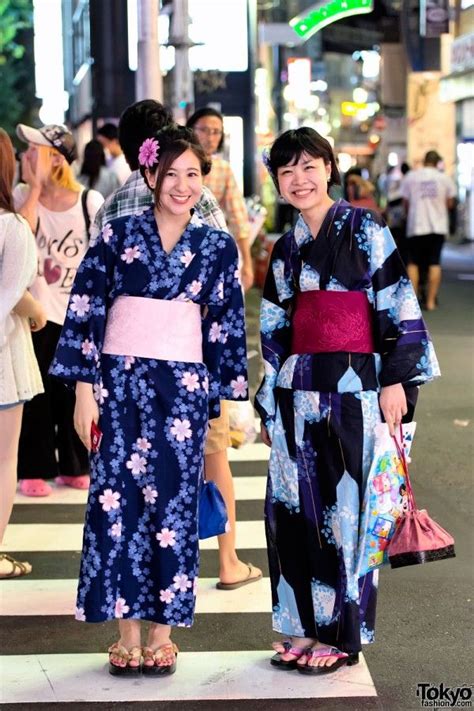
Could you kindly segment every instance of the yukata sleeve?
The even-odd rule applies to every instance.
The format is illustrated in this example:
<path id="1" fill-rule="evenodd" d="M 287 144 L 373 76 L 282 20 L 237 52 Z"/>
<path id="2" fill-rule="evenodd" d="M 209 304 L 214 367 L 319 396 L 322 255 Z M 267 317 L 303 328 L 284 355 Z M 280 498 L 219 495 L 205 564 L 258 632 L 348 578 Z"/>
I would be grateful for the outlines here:
<path id="1" fill-rule="evenodd" d="M 399 383 L 406 387 L 417 386 L 432 380 L 440 375 L 439 365 L 428 330 L 421 313 L 419 303 L 389 228 L 383 222 L 380 217 L 372 213 L 371 219 L 367 220 L 363 228 L 368 238 L 369 267 L 374 291 L 375 323 L 376 336 L 382 363 L 379 379 L 381 387 Z"/>
<path id="2" fill-rule="evenodd" d="M 220 249 L 220 261 L 207 303 L 202 326 L 203 348 L 203 358 L 209 374 L 209 412 L 211 419 L 220 415 L 220 400 L 248 400 L 248 386 L 244 304 L 238 269 L 238 253 L 234 241 L 229 235 L 225 235 L 225 241 Z"/>
<path id="3" fill-rule="evenodd" d="M 272 436 L 277 404 L 277 379 L 281 368 L 291 351 L 291 321 L 290 316 L 295 293 L 292 273 L 286 246 L 287 242 L 284 237 L 275 244 L 265 282 L 260 311 L 260 333 L 262 353 L 264 364 L 264 377 L 256 395 L 255 406 L 271 438 Z"/>
<path id="4" fill-rule="evenodd" d="M 100 234 L 97 243 L 89 248 L 77 272 L 69 302 L 66 317 L 53 362 L 50 369 L 51 374 L 67 381 L 97 383 L 100 379 L 100 360 L 104 338 L 107 313 L 110 301 L 114 256 L 112 227 L 108 224 Z"/>

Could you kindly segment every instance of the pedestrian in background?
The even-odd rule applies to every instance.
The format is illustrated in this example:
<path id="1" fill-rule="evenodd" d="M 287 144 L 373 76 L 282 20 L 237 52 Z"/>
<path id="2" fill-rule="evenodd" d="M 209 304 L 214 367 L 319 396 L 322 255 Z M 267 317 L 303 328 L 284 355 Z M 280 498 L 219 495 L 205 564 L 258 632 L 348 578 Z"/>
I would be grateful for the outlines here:
<path id="1" fill-rule="evenodd" d="M 230 232 L 236 240 L 242 260 L 241 273 L 241 279 L 244 290 L 247 291 L 253 284 L 253 267 L 249 241 L 250 227 L 247 209 L 230 164 L 218 154 L 222 152 L 224 145 L 224 130 L 223 115 L 214 109 L 207 106 L 196 111 L 187 121 L 187 126 L 194 130 L 207 156 L 212 162 L 211 172 L 204 178 L 204 183 L 211 191 L 216 198 L 223 212 Z"/>
<path id="2" fill-rule="evenodd" d="M 44 393 L 25 405 L 19 449 L 18 476 L 22 493 L 28 496 L 48 496 L 52 490 L 46 480 L 56 478 L 56 483 L 82 489 L 87 488 L 89 482 L 87 453 L 73 427 L 74 393 L 48 374 L 64 320 L 70 293 L 77 269 L 88 247 L 89 239 L 89 225 L 103 201 L 102 195 L 93 190 L 86 190 L 76 181 L 71 166 L 77 155 L 73 136 L 64 126 L 50 125 L 38 129 L 20 124 L 17 128 L 18 137 L 29 145 L 22 157 L 22 177 L 25 182 L 15 186 L 14 195 L 16 209 L 27 219 L 35 235 L 38 255 L 38 275 L 32 288 L 35 295 L 46 310 L 48 322 L 40 333 L 34 333 L 33 342 L 45 389 Z"/>
<path id="3" fill-rule="evenodd" d="M 119 141 L 118 128 L 115 124 L 110 122 L 104 124 L 97 130 L 96 135 L 97 140 L 102 144 L 106 153 L 107 165 L 117 177 L 120 186 L 124 184 L 130 176 L 131 172 L 124 155 Z"/>
<path id="4" fill-rule="evenodd" d="M 85 188 L 93 188 L 106 198 L 120 186 L 120 182 L 116 174 L 106 166 L 106 160 L 104 148 L 99 140 L 91 140 L 84 148 L 84 153 L 83 160 L 78 178 L 78 180 Z"/>
<path id="5" fill-rule="evenodd" d="M 119 125 L 119 138 L 127 161 L 132 171 L 131 176 L 121 188 L 108 198 L 97 213 L 94 228 L 94 239 L 113 218 L 143 212 L 153 204 L 153 196 L 146 184 L 139 170 L 138 155 L 141 144 L 162 128 L 173 123 L 172 115 L 166 107 L 153 100 L 142 100 L 128 107 L 122 114 Z M 219 417 L 211 417 L 205 447 L 205 469 L 206 479 L 214 481 L 225 500 L 229 522 L 229 531 L 218 537 L 219 551 L 219 580 L 216 585 L 220 590 L 231 590 L 258 581 L 262 576 L 262 571 L 250 562 L 244 562 L 240 560 L 236 551 L 236 510 L 235 495 L 232 474 L 227 455 L 227 449 L 230 443 L 228 407 L 223 403 Z M 195 207 L 196 211 L 206 224 L 222 230 L 227 231 L 225 218 L 212 192 L 203 184 L 201 196 Z"/>
<path id="6" fill-rule="evenodd" d="M 401 188 L 407 215 L 407 235 L 408 273 L 416 293 L 418 292 L 421 271 L 427 271 L 427 280 L 425 308 L 430 311 L 437 308 L 437 297 L 441 281 L 442 273 L 440 264 L 442 247 L 449 230 L 449 211 L 453 205 L 456 192 L 455 186 L 450 177 L 438 170 L 437 166 L 443 160 L 436 151 L 432 150 L 426 153 L 423 167 L 409 172 L 405 178 Z"/>
<path id="7" fill-rule="evenodd" d="M 243 298 L 238 278 L 236 245 L 229 234 L 205 225 L 193 210 L 202 193 L 202 179 L 211 165 L 191 130 L 170 125 L 144 141 L 139 151 L 140 169 L 155 197 L 154 206 L 143 212 L 108 222 L 80 265 L 51 373 L 76 382 L 75 426 L 86 448 L 91 450 L 91 426 L 94 422 L 104 435 L 99 450 L 91 455 L 92 479 L 89 493 L 76 615 L 77 619 L 94 623 L 119 618 L 120 640 L 109 649 L 111 674 L 138 674 L 141 656 L 143 673 L 170 674 L 175 671 L 177 649 L 169 637 L 174 626 L 190 627 L 193 622 L 199 561 L 198 540 L 198 493 L 203 474 L 203 457 L 208 417 L 219 415 L 220 399 L 247 399 L 245 328 Z M 152 621 L 146 646 L 142 651 L 140 620 Z"/>
<path id="8" fill-rule="evenodd" d="M 13 146 L 5 131 L 0 128 L 0 352 L 0 475 L 1 485 L 0 508 L 0 540 L 1 544 L 11 514 L 17 482 L 17 460 L 23 404 L 44 391 L 41 376 L 33 349 L 31 331 L 40 331 L 46 325 L 46 315 L 40 303 L 32 297 L 28 290 L 36 277 L 37 263 L 36 245 L 28 223 L 15 212 L 12 193 L 12 188 L 16 164 Z M 5 554 L 0 554 L 0 578 L 18 577 L 31 572 L 31 565 L 26 562 L 21 562 Z"/>
<path id="9" fill-rule="evenodd" d="M 273 666 L 320 674 L 357 662 L 362 643 L 374 642 L 378 570 L 358 577 L 358 545 L 360 506 L 373 454 L 375 425 L 384 417 L 392 435 L 402 421 L 412 416 L 417 386 L 440 374 L 437 361 L 414 293 L 390 233 L 377 212 L 353 207 L 343 200 L 333 201 L 328 194 L 329 187 L 340 180 L 330 143 L 312 129 L 305 127 L 283 133 L 274 143 L 266 160 L 278 192 L 301 213 L 297 225 L 275 243 L 264 289 L 261 310 L 261 340 L 266 374 L 255 400 L 262 422 L 262 440 L 271 446 L 265 516 L 272 590 L 273 628 L 287 638 L 274 644 Z"/>

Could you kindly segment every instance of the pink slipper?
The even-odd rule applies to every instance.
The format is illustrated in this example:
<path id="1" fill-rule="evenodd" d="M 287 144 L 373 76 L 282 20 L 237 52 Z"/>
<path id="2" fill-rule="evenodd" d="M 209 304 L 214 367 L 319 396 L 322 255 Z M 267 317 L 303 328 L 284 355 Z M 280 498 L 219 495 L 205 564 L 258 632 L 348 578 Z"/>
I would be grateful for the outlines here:
<path id="1" fill-rule="evenodd" d="M 48 496 L 52 493 L 52 489 L 50 485 L 46 483 L 44 479 L 24 479 L 20 481 L 20 492 L 26 496 L 33 497 L 44 497 Z"/>
<path id="2" fill-rule="evenodd" d="M 72 488 L 83 490 L 88 490 L 90 483 L 90 475 L 81 475 L 79 476 L 59 476 L 55 478 L 55 482 L 59 485 L 68 486 Z"/>

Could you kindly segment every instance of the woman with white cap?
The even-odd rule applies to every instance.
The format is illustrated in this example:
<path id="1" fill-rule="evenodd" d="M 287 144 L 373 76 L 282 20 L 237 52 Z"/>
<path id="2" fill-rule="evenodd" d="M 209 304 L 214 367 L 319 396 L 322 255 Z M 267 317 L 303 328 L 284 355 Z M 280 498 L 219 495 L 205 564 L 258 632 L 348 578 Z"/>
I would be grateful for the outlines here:
<path id="1" fill-rule="evenodd" d="M 38 254 L 38 275 L 33 288 L 34 294 L 46 309 L 48 321 L 43 331 L 33 336 L 35 351 L 43 378 L 45 393 L 25 405 L 20 442 L 18 473 L 22 493 L 28 496 L 48 496 L 53 490 L 45 480 L 56 478 L 57 483 L 83 489 L 89 485 L 89 470 L 87 452 L 75 432 L 73 424 L 74 394 L 48 374 L 64 320 L 70 293 L 76 272 L 88 247 L 90 225 L 104 198 L 94 190 L 86 190 L 76 181 L 71 166 L 77 156 L 75 141 L 69 130 L 61 125 L 48 125 L 39 129 L 19 124 L 16 133 L 28 146 L 21 163 L 23 181 L 14 190 L 15 207 L 28 221 L 35 235 Z"/>

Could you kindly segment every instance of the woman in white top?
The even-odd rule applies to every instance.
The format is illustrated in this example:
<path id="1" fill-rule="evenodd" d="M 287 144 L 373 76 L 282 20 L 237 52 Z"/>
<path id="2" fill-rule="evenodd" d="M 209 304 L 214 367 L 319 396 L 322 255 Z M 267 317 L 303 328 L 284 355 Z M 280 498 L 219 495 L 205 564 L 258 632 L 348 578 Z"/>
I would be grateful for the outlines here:
<path id="1" fill-rule="evenodd" d="M 41 306 L 26 289 L 31 285 L 36 275 L 36 249 L 34 239 L 27 222 L 14 211 L 12 189 L 15 166 L 14 150 L 8 135 L 0 128 L 0 489 L 0 544 L 12 510 L 16 486 L 16 474 L 19 436 L 24 403 L 43 391 L 41 377 L 34 353 L 30 330 L 39 331 L 46 323 L 46 314 Z M 0 578 L 17 577 L 31 572 L 30 563 L 17 561 L 3 553 L 0 557 Z"/>
<path id="2" fill-rule="evenodd" d="M 89 227 L 104 198 L 94 190 L 85 191 L 74 177 L 71 166 L 77 155 L 73 136 L 64 126 L 50 125 L 37 129 L 20 124 L 17 128 L 17 135 L 28 144 L 28 149 L 22 157 L 22 176 L 25 182 L 14 188 L 14 200 L 18 210 L 28 221 L 35 234 L 38 256 L 38 273 L 33 292 L 46 309 L 48 322 L 44 330 L 33 336 L 35 351 L 43 378 L 45 393 L 25 407 L 19 446 L 18 476 L 22 493 L 29 496 L 48 496 L 52 490 L 46 480 L 55 478 L 58 484 L 84 489 L 89 486 L 89 465 L 87 452 L 75 432 L 73 422 L 74 394 L 48 373 L 58 342 L 76 272 L 89 245 Z"/>

